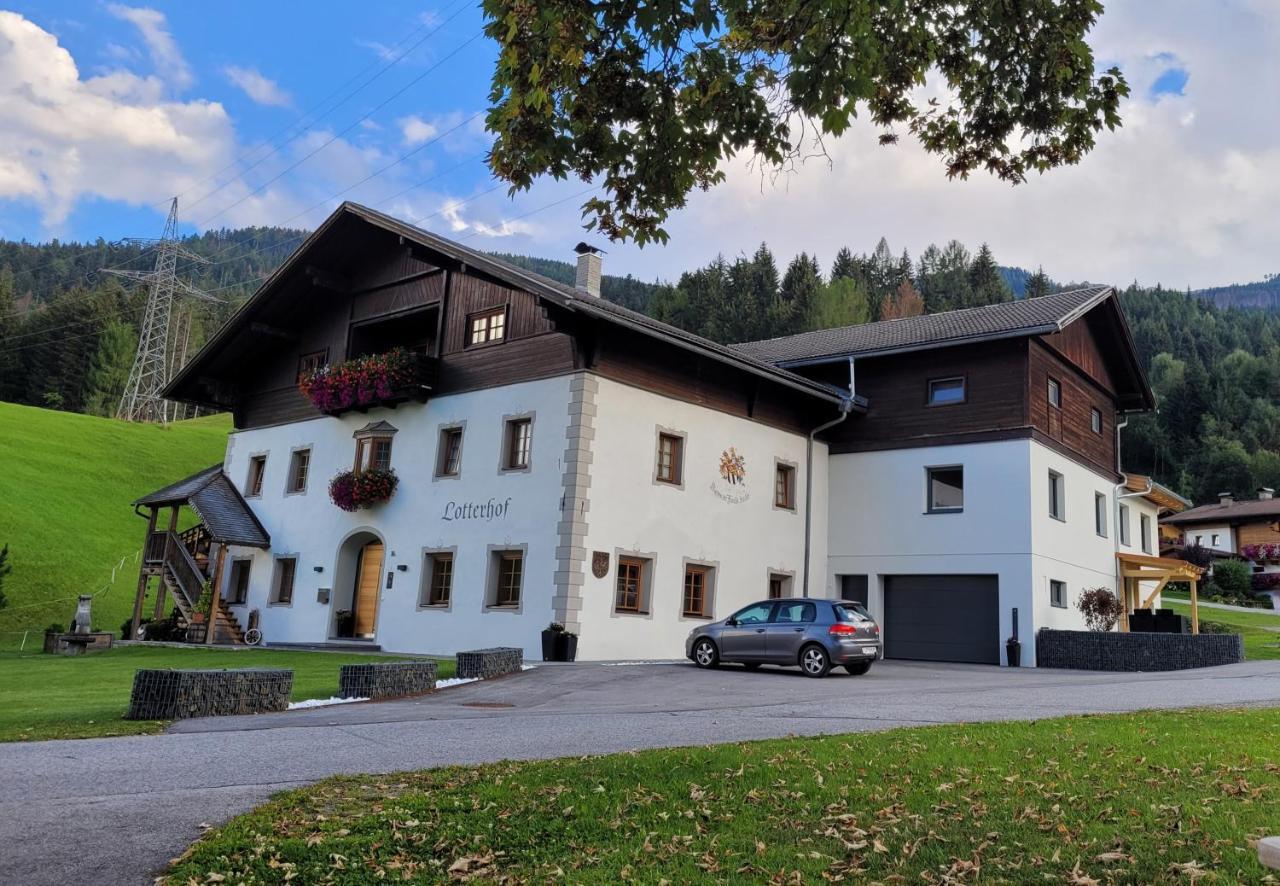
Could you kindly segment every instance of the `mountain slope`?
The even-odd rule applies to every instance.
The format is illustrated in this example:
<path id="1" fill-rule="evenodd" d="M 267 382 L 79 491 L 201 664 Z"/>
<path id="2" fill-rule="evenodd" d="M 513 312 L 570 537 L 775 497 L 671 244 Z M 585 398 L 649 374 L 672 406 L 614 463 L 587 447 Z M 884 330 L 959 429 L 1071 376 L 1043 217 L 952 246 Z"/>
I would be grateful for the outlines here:
<path id="1" fill-rule="evenodd" d="M 69 623 L 75 611 L 75 596 L 109 588 L 94 600 L 94 624 L 114 632 L 131 611 L 137 576 L 135 556 L 143 543 L 146 523 L 132 512 L 130 502 L 144 494 L 222 460 L 231 419 L 222 415 L 176 423 L 166 428 L 0 402 L 0 462 L 4 467 L 4 495 L 0 496 L 0 545 L 9 544 L 12 570 L 3 587 L 9 605 L 0 611 L 0 646 L 11 647 L 21 641 L 21 631 L 42 629 L 53 621 Z M 111 585 L 112 573 L 123 557 L 125 562 Z"/>

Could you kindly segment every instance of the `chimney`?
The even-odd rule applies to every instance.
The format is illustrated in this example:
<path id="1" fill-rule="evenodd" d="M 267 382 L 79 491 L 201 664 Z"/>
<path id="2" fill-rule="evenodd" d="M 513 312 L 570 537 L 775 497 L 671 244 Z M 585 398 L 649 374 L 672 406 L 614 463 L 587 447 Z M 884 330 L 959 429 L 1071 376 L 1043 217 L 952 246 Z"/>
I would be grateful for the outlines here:
<path id="1" fill-rule="evenodd" d="M 593 297 L 601 297 L 602 251 L 581 241 L 574 249 L 578 256 L 576 274 L 575 287 L 578 292 Z"/>
<path id="2" fill-rule="evenodd" d="M 1274 489 L 1267 487 L 1261 487 L 1257 489 L 1257 496 L 1258 500 L 1272 500 L 1274 497 Z"/>
<path id="3" fill-rule="evenodd" d="M 1234 497 L 1232 492 L 1220 492 L 1218 495 L 1220 505 L 1226 506 L 1234 503 Z"/>

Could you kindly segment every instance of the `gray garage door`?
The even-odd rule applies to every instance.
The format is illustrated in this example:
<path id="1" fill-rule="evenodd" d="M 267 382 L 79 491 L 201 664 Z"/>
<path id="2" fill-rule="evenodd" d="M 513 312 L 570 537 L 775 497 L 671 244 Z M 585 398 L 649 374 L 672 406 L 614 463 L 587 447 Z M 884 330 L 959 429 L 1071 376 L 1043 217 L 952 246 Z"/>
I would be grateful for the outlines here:
<path id="1" fill-rule="evenodd" d="M 943 576 L 886 576 L 885 581 L 885 654 L 887 658 L 998 664 L 1000 650 L 997 576 L 947 575 Z"/>

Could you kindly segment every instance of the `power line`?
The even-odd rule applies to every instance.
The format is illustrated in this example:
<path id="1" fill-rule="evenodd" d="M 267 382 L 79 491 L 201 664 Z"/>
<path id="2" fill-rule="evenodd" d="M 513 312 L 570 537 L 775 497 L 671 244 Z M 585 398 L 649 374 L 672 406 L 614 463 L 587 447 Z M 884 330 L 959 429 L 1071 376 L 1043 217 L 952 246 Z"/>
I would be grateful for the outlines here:
<path id="1" fill-rule="evenodd" d="M 251 198 L 279 179 L 296 169 L 400 96 L 443 65 L 483 35 L 483 30 L 476 33 L 434 64 L 429 67 L 371 110 L 292 164 L 251 191 L 196 225 L 197 229 L 207 227 L 210 222 Z"/>

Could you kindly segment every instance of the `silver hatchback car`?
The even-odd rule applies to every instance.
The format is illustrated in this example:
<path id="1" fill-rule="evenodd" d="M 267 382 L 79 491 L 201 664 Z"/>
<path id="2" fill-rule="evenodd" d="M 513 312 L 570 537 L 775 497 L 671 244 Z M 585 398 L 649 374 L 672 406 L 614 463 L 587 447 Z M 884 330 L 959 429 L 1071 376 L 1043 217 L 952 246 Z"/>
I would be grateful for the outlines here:
<path id="1" fill-rule="evenodd" d="M 881 643 L 879 626 L 860 603 L 843 600 L 804 598 L 786 598 L 753 603 L 722 620 L 695 628 L 686 639 L 686 656 L 701 668 L 714 668 L 722 662 L 738 662 L 752 670 L 762 664 L 797 666 L 809 677 L 823 677 L 835 666 L 843 666 L 852 675 L 865 675 L 879 655 Z"/>

